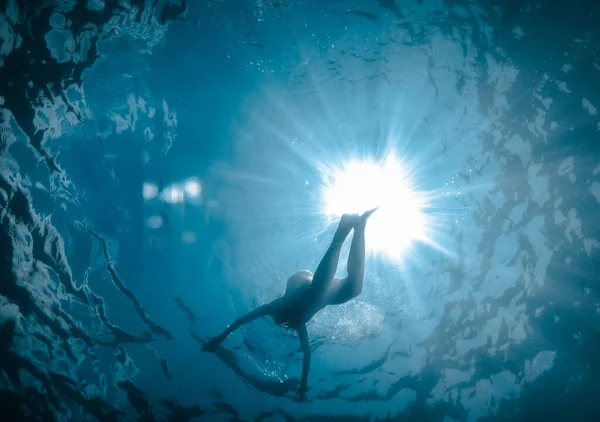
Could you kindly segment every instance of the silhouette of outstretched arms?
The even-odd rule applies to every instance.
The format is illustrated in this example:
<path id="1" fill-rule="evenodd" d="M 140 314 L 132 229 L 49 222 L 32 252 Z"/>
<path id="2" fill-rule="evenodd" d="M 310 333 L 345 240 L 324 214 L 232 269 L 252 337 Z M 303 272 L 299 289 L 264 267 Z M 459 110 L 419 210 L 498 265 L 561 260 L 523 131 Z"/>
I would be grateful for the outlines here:
<path id="1" fill-rule="evenodd" d="M 306 398 L 306 394 L 308 387 L 308 377 L 310 365 L 311 355 L 309 345 L 308 335 L 306 325 L 302 323 L 297 330 L 299 337 L 303 354 L 303 361 L 301 383 L 298 391 L 295 397 L 300 401 L 304 401 Z"/>
<path id="2" fill-rule="evenodd" d="M 211 338 L 206 342 L 204 343 L 203 350 L 207 352 L 214 352 L 225 339 L 236 330 L 242 326 L 258 318 L 272 314 L 277 305 L 276 306 L 277 301 L 274 301 L 257 308 L 238 318 L 223 331 L 220 335 Z"/>

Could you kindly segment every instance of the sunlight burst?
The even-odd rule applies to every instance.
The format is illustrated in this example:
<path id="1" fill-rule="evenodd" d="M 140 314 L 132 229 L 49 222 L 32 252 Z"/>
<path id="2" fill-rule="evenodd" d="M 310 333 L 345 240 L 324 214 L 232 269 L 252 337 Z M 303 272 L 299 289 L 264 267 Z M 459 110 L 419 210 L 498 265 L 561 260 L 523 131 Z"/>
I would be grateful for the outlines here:
<path id="1" fill-rule="evenodd" d="M 336 218 L 345 213 L 361 213 L 369 209 L 380 206 L 379 210 L 371 216 L 366 230 L 367 248 L 372 251 L 383 253 L 394 259 L 401 259 L 415 241 L 427 242 L 429 238 L 427 229 L 429 225 L 423 209 L 427 206 L 425 196 L 413 190 L 410 177 L 405 167 L 394 155 L 389 155 L 386 159 L 379 162 L 372 160 L 352 160 L 337 168 L 328 170 L 328 174 L 324 174 L 324 187 L 323 194 L 325 215 Z"/>

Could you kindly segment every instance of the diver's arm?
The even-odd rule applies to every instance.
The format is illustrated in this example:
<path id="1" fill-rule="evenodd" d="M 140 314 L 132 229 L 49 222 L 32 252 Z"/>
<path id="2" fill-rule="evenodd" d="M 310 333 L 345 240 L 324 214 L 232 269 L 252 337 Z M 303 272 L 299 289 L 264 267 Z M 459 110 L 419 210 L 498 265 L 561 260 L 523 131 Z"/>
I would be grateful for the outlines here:
<path id="1" fill-rule="evenodd" d="M 212 338 L 204 345 L 203 349 L 210 352 L 214 351 L 229 335 L 242 326 L 258 318 L 271 314 L 277 305 L 277 300 L 274 301 L 259 307 L 238 318 L 223 331 L 219 336 Z"/>
<path id="2" fill-rule="evenodd" d="M 300 400 L 304 400 L 307 389 L 308 376 L 309 372 L 311 356 L 308 337 L 307 329 L 305 324 L 301 324 L 297 330 L 299 337 L 303 354 L 303 361 L 301 382 L 300 387 L 298 391 L 297 396 Z"/>
<path id="3" fill-rule="evenodd" d="M 274 308 L 274 302 L 272 302 L 261 306 L 251 311 L 235 320 L 231 325 L 227 327 L 221 335 L 222 336 L 226 337 L 242 326 L 258 318 L 271 314 Z"/>

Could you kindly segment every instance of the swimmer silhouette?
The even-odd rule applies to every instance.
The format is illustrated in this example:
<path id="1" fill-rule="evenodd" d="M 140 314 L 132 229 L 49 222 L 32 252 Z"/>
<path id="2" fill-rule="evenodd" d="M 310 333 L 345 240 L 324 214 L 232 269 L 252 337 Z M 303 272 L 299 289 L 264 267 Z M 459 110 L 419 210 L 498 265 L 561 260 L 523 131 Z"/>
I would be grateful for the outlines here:
<path id="1" fill-rule="evenodd" d="M 238 328 L 260 317 L 271 316 L 276 324 L 291 329 L 295 329 L 298 333 L 304 357 L 300 387 L 295 397 L 303 402 L 308 388 L 308 375 L 310 363 L 310 351 L 306 324 L 315 314 L 326 306 L 342 304 L 358 296 L 362 291 L 365 261 L 365 228 L 367 220 L 379 207 L 367 211 L 361 215 L 346 214 L 342 216 L 335 234 L 331 243 L 313 275 L 310 271 L 304 270 L 295 274 L 288 279 L 285 294 L 281 297 L 252 311 L 237 319 L 218 336 L 209 339 L 203 346 L 203 351 L 214 352 L 225 339 Z M 343 279 L 334 279 L 338 264 L 341 247 L 353 228 L 354 232 L 347 264 L 347 277 Z"/>

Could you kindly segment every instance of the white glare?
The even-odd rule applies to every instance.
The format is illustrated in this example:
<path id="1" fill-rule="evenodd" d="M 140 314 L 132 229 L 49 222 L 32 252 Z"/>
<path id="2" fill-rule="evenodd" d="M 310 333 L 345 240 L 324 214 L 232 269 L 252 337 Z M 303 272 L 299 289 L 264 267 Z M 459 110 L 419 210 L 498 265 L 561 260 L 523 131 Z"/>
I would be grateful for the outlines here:
<path id="1" fill-rule="evenodd" d="M 182 233 L 181 239 L 184 244 L 192 244 L 196 242 L 196 235 L 194 232 L 188 231 L 186 231 Z"/>
<path id="2" fill-rule="evenodd" d="M 146 182 L 143 185 L 143 198 L 146 200 L 150 200 L 154 198 L 155 198 L 158 193 L 158 187 L 152 183 Z"/>
<path id="3" fill-rule="evenodd" d="M 185 192 L 188 196 L 192 198 L 196 198 L 200 195 L 201 191 L 201 185 L 197 179 L 190 179 L 185 182 L 184 188 Z"/>
<path id="4" fill-rule="evenodd" d="M 183 202 L 184 198 L 184 193 L 182 189 L 176 185 L 172 185 L 163 190 L 162 195 L 165 202 L 172 204 L 179 203 Z"/>
<path id="5" fill-rule="evenodd" d="M 383 162 L 369 161 L 350 161 L 336 169 L 331 169 L 329 175 L 324 175 L 326 182 L 323 194 L 326 215 L 336 218 L 345 213 L 360 213 L 380 205 L 380 209 L 371 216 L 368 222 L 366 232 L 367 248 L 375 252 L 381 252 L 394 259 L 400 259 L 414 241 L 428 241 L 427 230 L 427 218 L 423 211 L 426 204 L 424 196 L 414 191 L 407 171 L 395 157 L 389 155 Z"/>
<path id="6" fill-rule="evenodd" d="M 152 229 L 157 229 L 161 227 L 163 223 L 163 220 L 161 216 L 156 215 L 148 218 L 147 223 L 148 227 Z"/>

